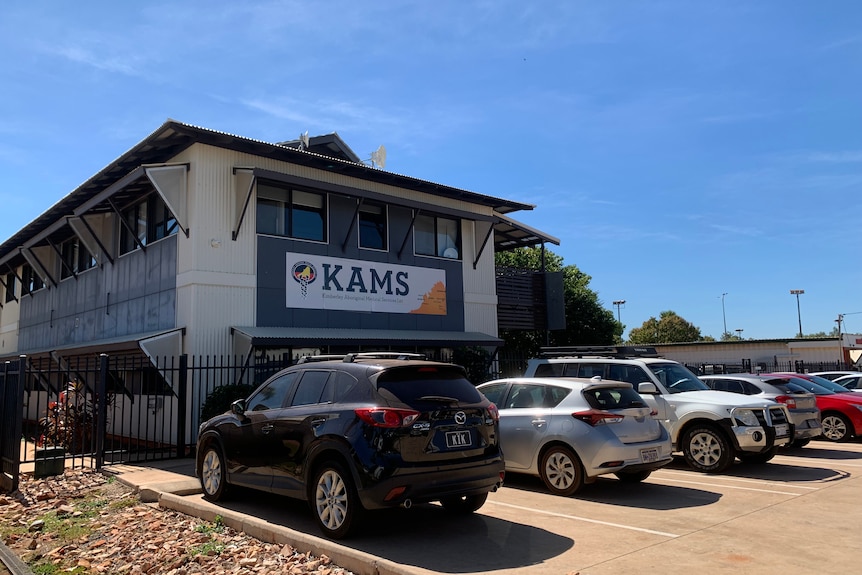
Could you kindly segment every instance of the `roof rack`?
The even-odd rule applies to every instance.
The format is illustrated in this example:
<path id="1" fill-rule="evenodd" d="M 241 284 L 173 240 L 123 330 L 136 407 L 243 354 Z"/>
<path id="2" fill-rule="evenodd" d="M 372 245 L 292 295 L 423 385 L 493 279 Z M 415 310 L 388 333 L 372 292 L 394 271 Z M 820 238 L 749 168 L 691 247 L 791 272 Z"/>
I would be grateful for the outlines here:
<path id="1" fill-rule="evenodd" d="M 329 361 L 342 361 L 346 363 L 352 363 L 357 359 L 382 359 L 405 360 L 426 360 L 428 357 L 424 354 L 404 352 L 391 352 L 382 351 L 378 352 L 358 352 L 343 354 L 327 354 L 303 356 L 296 363 L 305 363 Z"/>
<path id="2" fill-rule="evenodd" d="M 575 357 L 605 357 L 620 358 L 643 357 L 660 357 L 655 348 L 650 346 L 560 346 L 558 347 L 540 347 L 540 356 L 544 358 Z"/>
<path id="3" fill-rule="evenodd" d="M 358 353 L 349 353 L 344 356 L 344 362 L 350 363 L 358 359 L 382 359 L 405 360 L 427 360 L 426 354 L 403 352 L 360 352 Z"/>

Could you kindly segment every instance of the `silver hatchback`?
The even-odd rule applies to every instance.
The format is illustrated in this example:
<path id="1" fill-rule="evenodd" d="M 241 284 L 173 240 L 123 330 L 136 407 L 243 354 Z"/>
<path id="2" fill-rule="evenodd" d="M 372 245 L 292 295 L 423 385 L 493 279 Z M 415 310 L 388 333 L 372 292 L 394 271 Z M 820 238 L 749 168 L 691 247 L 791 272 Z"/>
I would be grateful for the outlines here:
<path id="1" fill-rule="evenodd" d="M 500 442 L 507 472 L 523 473 L 540 477 L 550 492 L 565 496 L 573 495 L 586 483 L 591 483 L 602 474 L 614 474 L 623 481 L 640 482 L 647 478 L 653 470 L 672 462 L 672 448 L 669 435 L 637 392 L 627 383 L 596 379 L 554 378 L 514 378 L 495 380 L 478 386 L 479 390 L 498 407 L 500 418 Z"/>
<path id="2" fill-rule="evenodd" d="M 816 402 L 816 396 L 787 378 L 754 374 L 722 374 L 720 375 L 703 375 L 699 377 L 706 385 L 715 390 L 732 392 L 769 399 L 785 404 L 790 414 L 791 421 L 795 427 L 793 446 L 801 447 L 807 444 L 812 438 L 822 435 L 821 415 Z"/>

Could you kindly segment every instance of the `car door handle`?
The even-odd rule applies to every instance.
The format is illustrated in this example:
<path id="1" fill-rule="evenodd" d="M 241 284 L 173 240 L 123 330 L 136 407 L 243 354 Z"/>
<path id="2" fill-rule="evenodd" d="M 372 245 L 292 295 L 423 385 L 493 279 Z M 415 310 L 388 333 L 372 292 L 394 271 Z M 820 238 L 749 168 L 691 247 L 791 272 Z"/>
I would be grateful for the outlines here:
<path id="1" fill-rule="evenodd" d="M 262 434 L 267 434 L 269 433 L 274 429 L 274 425 L 270 424 L 266 424 L 268 425 L 264 425 L 261 429 Z"/>
<path id="2" fill-rule="evenodd" d="M 533 419 L 531 423 L 536 427 L 542 427 L 546 424 L 546 420 L 542 419 L 538 418 L 540 419 Z"/>
<path id="3" fill-rule="evenodd" d="M 326 418 L 318 418 L 317 419 L 313 419 L 310 423 L 312 427 L 316 427 L 321 425 L 322 424 L 326 421 Z"/>

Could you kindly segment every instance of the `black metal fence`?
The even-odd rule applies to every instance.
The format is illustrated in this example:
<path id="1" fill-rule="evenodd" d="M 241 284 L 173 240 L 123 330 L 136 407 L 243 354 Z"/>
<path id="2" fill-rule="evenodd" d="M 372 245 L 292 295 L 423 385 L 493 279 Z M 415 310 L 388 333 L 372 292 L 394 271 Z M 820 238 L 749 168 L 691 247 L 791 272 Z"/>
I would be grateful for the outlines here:
<path id="1" fill-rule="evenodd" d="M 252 362 L 237 357 L 172 357 L 155 360 L 142 356 L 101 356 L 66 361 L 22 357 L 0 366 L 0 452 L 2 463 L 0 489 L 15 491 L 21 470 L 31 470 L 36 476 L 60 473 L 66 467 L 101 467 L 108 464 L 141 462 L 192 455 L 200 422 L 227 409 L 231 400 L 246 396 L 257 385 L 279 370 L 294 363 L 288 355 L 260 358 Z M 435 359 L 464 364 L 474 384 L 500 377 L 521 376 L 526 368 L 528 358 L 515 351 L 501 349 L 495 356 L 479 353 L 460 353 Z M 695 373 L 774 372 L 805 372 L 854 369 L 847 365 L 835 362 L 817 363 L 790 362 L 752 365 L 749 359 L 736 364 L 688 364 Z"/>
<path id="2" fill-rule="evenodd" d="M 84 467 L 99 468 L 107 464 L 140 462 L 186 456 L 192 453 L 203 409 L 218 413 L 225 410 L 231 400 L 241 397 L 272 374 L 292 363 L 288 357 L 266 358 L 253 365 L 243 362 L 244 358 L 222 357 L 190 358 L 186 355 L 155 360 L 141 356 L 101 356 L 61 362 L 25 358 L 6 363 L 0 377 L 0 452 L 3 466 L 0 487 L 9 491 L 17 489 L 19 472 L 31 469 L 36 476 L 60 473 L 64 467 Z"/>

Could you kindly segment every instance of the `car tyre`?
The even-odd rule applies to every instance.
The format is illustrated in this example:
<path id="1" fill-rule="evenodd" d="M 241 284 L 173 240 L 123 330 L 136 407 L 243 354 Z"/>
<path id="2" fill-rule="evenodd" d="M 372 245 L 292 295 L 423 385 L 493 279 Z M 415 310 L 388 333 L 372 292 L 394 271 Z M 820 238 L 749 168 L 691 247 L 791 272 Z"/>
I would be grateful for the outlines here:
<path id="1" fill-rule="evenodd" d="M 345 469 L 341 463 L 336 461 L 326 461 L 316 472 L 312 486 L 311 500 L 315 519 L 324 535 L 333 539 L 342 539 L 348 536 L 358 524 L 364 511 L 361 504 L 350 474 Z"/>
<path id="2" fill-rule="evenodd" d="M 474 512 L 483 506 L 487 499 L 489 493 L 485 493 L 477 495 L 470 495 L 455 497 L 442 498 L 440 502 L 445 511 L 454 514 L 469 514 Z"/>
<path id="3" fill-rule="evenodd" d="M 838 442 L 843 442 L 849 440 L 852 436 L 852 425 L 848 418 L 842 414 L 833 412 L 822 415 L 821 423 L 823 432 L 823 437 L 829 441 Z"/>
<path id="4" fill-rule="evenodd" d="M 644 470 L 642 471 L 621 471 L 615 473 L 616 477 L 620 480 L 627 483 L 637 483 L 642 482 L 648 478 L 651 474 L 652 471 Z"/>
<path id="5" fill-rule="evenodd" d="M 774 447 L 764 452 L 758 453 L 749 453 L 743 452 L 738 454 L 739 459 L 744 463 L 751 464 L 764 464 L 773 459 L 777 451 L 777 447 Z"/>
<path id="6" fill-rule="evenodd" d="M 200 462 L 200 467 L 198 474 L 202 489 L 204 498 L 212 502 L 223 500 L 226 496 L 228 492 L 228 487 L 225 462 L 220 448 L 218 444 L 214 442 L 210 442 L 205 446 Z"/>
<path id="7" fill-rule="evenodd" d="M 685 459 L 692 468 L 698 471 L 706 473 L 719 473 L 724 471 L 733 463 L 734 455 L 730 445 L 724 435 L 716 429 L 710 426 L 695 426 L 684 434 L 682 449 Z"/>
<path id="8" fill-rule="evenodd" d="M 584 473 L 582 465 L 576 454 L 569 448 L 560 445 L 550 447 L 542 456 L 539 470 L 540 476 L 548 489 L 553 494 L 563 496 L 570 496 L 577 492 L 584 484 Z"/>

